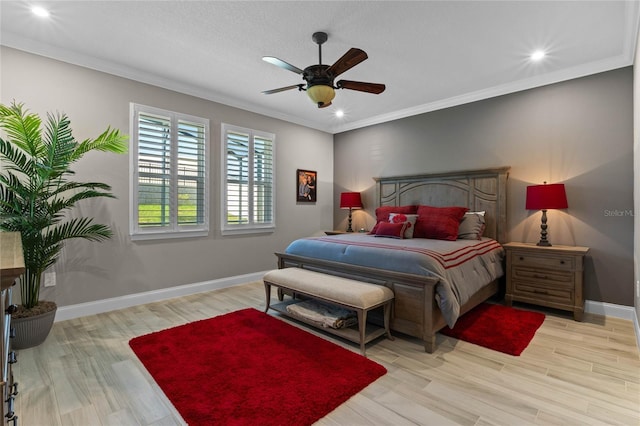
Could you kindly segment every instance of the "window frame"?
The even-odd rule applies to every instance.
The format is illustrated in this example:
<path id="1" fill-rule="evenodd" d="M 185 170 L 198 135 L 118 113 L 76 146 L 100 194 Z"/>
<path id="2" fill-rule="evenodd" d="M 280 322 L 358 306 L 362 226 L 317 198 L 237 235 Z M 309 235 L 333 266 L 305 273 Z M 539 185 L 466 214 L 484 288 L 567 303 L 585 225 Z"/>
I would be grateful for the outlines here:
<path id="1" fill-rule="evenodd" d="M 272 133 L 247 128 L 226 123 L 221 123 L 221 181 L 222 185 L 221 192 L 220 229 L 222 235 L 265 233 L 271 233 L 275 231 L 276 221 L 276 135 Z M 249 147 L 250 157 L 248 177 L 249 177 L 249 190 L 252 195 L 255 187 L 254 177 L 255 173 L 254 163 L 255 159 L 254 150 L 256 137 L 271 140 L 271 174 L 272 178 L 271 183 L 271 221 L 267 223 L 257 223 L 253 221 L 254 215 L 253 197 L 250 194 L 251 206 L 249 209 L 249 223 L 243 224 L 229 224 L 227 220 L 228 208 L 227 180 L 228 166 L 227 152 L 228 145 L 227 133 L 230 131 L 249 135 Z"/>
<path id="2" fill-rule="evenodd" d="M 130 229 L 130 236 L 132 240 L 147 240 L 177 238 L 200 237 L 209 235 L 210 214 L 209 210 L 210 190 L 211 183 L 209 182 L 210 170 L 209 152 L 210 148 L 210 119 L 204 118 L 131 102 L 130 107 L 130 209 L 129 215 Z M 170 221 L 169 226 L 158 226 L 142 227 L 139 223 L 139 180 L 140 176 L 138 164 L 139 158 L 139 117 L 141 113 L 169 118 L 171 123 L 170 150 L 171 167 L 170 178 L 174 188 L 170 197 Z M 204 129 L 203 153 L 201 159 L 203 163 L 204 171 L 202 178 L 203 187 L 202 212 L 203 218 L 201 223 L 190 225 L 178 224 L 177 200 L 178 190 L 177 183 L 180 178 L 178 171 L 178 148 L 176 142 L 178 135 L 178 122 L 184 122 L 202 125 Z"/>

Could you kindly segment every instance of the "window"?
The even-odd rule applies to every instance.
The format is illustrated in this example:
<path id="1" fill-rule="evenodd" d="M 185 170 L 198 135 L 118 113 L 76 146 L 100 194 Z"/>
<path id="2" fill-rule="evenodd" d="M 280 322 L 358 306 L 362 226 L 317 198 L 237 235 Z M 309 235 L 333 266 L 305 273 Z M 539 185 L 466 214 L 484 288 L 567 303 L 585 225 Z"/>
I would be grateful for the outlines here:
<path id="1" fill-rule="evenodd" d="M 222 234 L 272 231 L 275 227 L 274 210 L 274 151 L 275 135 L 263 132 L 222 124 L 223 155 L 222 180 L 224 184 L 223 192 Z"/>
<path id="2" fill-rule="evenodd" d="M 208 235 L 208 181 L 207 147 L 209 143 L 209 120 L 136 104 L 131 104 L 131 208 L 131 222 L 130 231 L 133 239 L 165 238 Z"/>

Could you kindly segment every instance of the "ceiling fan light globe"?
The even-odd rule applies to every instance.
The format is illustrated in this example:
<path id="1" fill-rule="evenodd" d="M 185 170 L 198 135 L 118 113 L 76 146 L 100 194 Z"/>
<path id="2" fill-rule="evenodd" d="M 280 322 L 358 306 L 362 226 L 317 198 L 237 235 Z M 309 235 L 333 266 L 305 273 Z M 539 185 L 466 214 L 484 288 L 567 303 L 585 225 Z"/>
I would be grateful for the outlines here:
<path id="1" fill-rule="evenodd" d="M 332 86 L 322 85 L 315 85 L 307 88 L 307 94 L 312 101 L 320 107 L 327 106 L 331 103 L 335 96 L 335 91 Z"/>

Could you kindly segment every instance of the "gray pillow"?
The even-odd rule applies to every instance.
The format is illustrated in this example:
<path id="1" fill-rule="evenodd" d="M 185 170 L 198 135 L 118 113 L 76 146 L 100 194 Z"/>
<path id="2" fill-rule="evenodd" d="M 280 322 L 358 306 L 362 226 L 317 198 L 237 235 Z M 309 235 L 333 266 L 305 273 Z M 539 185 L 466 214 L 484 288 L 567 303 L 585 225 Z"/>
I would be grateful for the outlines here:
<path id="1" fill-rule="evenodd" d="M 458 239 L 479 240 L 483 235 L 485 227 L 485 211 L 480 211 L 478 212 L 466 212 L 459 226 L 458 233 Z"/>

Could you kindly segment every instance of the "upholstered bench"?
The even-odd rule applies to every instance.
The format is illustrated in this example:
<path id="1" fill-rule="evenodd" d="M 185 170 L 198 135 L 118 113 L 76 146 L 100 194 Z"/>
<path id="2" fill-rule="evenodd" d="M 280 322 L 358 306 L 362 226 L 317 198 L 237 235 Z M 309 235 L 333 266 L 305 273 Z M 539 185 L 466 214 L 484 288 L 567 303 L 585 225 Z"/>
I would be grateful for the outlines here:
<path id="1" fill-rule="evenodd" d="M 324 330 L 360 344 L 361 353 L 365 356 L 365 344 L 385 334 L 393 341 L 390 331 L 390 324 L 391 304 L 395 295 L 390 289 L 384 286 L 362 282 L 300 268 L 291 267 L 267 272 L 263 278 L 266 295 L 266 312 L 271 308 L 286 315 L 290 315 L 286 308 L 288 304 L 295 303 L 295 300 L 271 306 L 271 285 L 294 294 L 294 300 L 297 294 L 338 306 L 353 310 L 357 313 L 358 327 L 357 333 L 353 328 L 338 329 L 328 328 L 321 328 Z M 384 328 L 374 327 L 367 323 L 367 314 L 373 309 L 383 306 Z M 311 325 L 318 325 L 300 318 L 295 318 Z"/>

